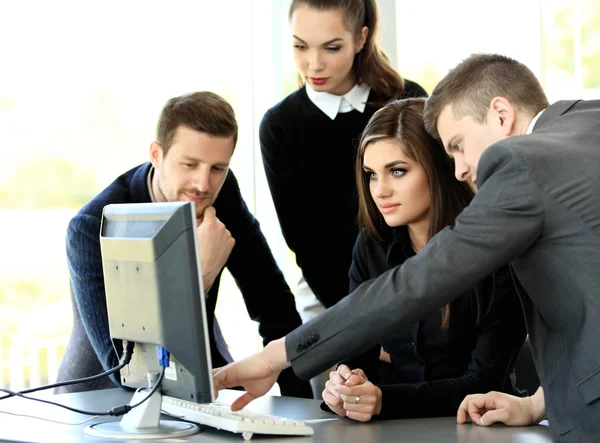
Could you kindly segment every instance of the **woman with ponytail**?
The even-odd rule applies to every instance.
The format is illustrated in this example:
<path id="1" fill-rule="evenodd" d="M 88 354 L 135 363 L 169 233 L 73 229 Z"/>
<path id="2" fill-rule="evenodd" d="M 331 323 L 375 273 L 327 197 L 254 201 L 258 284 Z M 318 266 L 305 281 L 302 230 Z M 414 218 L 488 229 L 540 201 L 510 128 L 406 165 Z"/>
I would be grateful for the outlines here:
<path id="1" fill-rule="evenodd" d="M 391 99 L 427 96 L 426 91 L 416 83 L 404 79 L 393 68 L 377 42 L 379 24 L 376 0 L 292 0 L 289 12 L 292 46 L 300 84 L 300 88 L 267 111 L 260 124 L 260 141 L 265 171 L 283 234 L 288 245 L 295 254 L 302 276 L 296 295 L 298 309 L 305 322 L 349 293 L 348 274 L 352 258 L 352 249 L 358 234 L 357 225 L 358 205 L 353 170 L 357 141 L 371 116 Z M 319 395 L 323 387 L 314 389 Z"/>

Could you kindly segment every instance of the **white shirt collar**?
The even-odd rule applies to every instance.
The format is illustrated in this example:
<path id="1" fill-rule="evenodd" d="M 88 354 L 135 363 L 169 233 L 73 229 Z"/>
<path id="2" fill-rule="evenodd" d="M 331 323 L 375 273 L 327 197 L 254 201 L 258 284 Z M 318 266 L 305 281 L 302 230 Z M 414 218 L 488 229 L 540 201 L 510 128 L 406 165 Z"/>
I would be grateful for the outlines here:
<path id="1" fill-rule="evenodd" d="M 154 168 L 155 167 L 151 166 L 147 175 L 147 185 L 150 198 L 152 203 L 156 202 L 153 191 L 152 186 L 152 179 L 154 172 Z"/>
<path id="2" fill-rule="evenodd" d="M 349 112 L 355 109 L 363 114 L 371 88 L 366 83 L 362 82 L 356 84 L 351 90 L 342 96 L 335 95 L 327 92 L 320 92 L 314 91 L 310 86 L 305 85 L 307 94 L 310 100 L 324 113 L 331 119 L 335 119 L 338 113 L 344 113 Z"/>
<path id="3" fill-rule="evenodd" d="M 529 125 L 527 129 L 526 134 L 531 134 L 535 125 L 537 121 L 541 115 L 545 110 L 542 110 L 533 118 Z"/>

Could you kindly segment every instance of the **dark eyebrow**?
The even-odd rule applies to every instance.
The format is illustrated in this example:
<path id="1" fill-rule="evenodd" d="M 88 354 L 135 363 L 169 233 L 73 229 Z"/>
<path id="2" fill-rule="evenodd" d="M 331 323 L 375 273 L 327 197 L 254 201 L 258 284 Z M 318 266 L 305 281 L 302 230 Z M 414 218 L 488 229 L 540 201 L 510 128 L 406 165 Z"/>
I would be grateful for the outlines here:
<path id="1" fill-rule="evenodd" d="M 297 36 L 295 35 L 293 35 L 294 38 L 298 40 L 302 43 L 306 44 L 306 42 Z"/>
<path id="2" fill-rule="evenodd" d="M 182 156 L 181 159 L 185 161 L 192 162 L 196 162 L 196 163 L 200 162 L 197 158 L 186 156 Z"/>
<path id="3" fill-rule="evenodd" d="M 205 163 L 205 162 L 199 159 L 192 157 L 187 156 L 183 156 L 180 158 L 184 161 L 185 161 L 193 163 Z M 213 166 L 227 168 L 229 167 L 229 164 L 227 163 L 217 163 L 211 166 Z"/>
<path id="4" fill-rule="evenodd" d="M 339 41 L 343 43 L 343 39 L 338 37 L 339 38 L 335 38 L 322 44 L 322 46 L 326 46 Z M 304 44 L 308 44 L 306 42 L 297 36 L 295 35 L 292 36 L 299 41 Z"/>
<path id="5" fill-rule="evenodd" d="M 339 42 L 337 41 L 343 42 L 343 39 L 341 38 L 335 38 L 331 40 L 324 43 L 323 42 L 323 46 L 326 46 L 331 44 L 334 43 Z"/>
<path id="6" fill-rule="evenodd" d="M 384 169 L 388 169 L 398 165 L 408 165 L 408 163 L 404 161 L 400 160 L 396 160 L 389 163 L 384 166 Z M 363 170 L 367 170 L 373 172 L 372 168 L 371 168 L 368 166 L 363 164 Z"/>
<path id="7" fill-rule="evenodd" d="M 386 164 L 384 168 L 387 169 L 391 168 L 395 166 L 403 164 L 404 165 L 408 165 L 408 163 L 404 161 L 400 160 L 397 160 Z"/>

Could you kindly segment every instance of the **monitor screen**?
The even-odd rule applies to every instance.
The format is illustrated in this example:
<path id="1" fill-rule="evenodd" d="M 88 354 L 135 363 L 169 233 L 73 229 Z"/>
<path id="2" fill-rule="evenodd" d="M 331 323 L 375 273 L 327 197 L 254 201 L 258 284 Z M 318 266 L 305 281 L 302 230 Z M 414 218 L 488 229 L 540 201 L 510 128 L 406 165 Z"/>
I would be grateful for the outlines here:
<path id="1" fill-rule="evenodd" d="M 161 346 L 170 352 L 170 366 L 166 369 L 162 385 L 163 394 L 198 403 L 208 403 L 214 401 L 212 378 L 212 367 L 199 257 L 195 210 L 192 202 L 113 204 L 104 207 L 100 237 L 109 325 L 111 338 L 135 342 L 132 360 L 120 373 L 122 384 L 131 388 L 148 387 L 148 373 L 160 374 L 157 354 L 157 346 Z"/>

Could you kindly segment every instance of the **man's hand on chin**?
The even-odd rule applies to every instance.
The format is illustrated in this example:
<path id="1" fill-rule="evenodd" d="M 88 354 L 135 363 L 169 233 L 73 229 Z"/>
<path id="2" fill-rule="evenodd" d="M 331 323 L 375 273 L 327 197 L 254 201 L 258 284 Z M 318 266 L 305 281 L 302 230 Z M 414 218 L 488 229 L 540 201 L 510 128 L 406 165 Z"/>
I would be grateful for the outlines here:
<path id="1" fill-rule="evenodd" d="M 235 244 L 235 240 L 225 226 L 216 216 L 216 212 L 213 206 L 209 206 L 205 210 L 197 229 L 200 255 L 201 268 L 203 279 L 204 292 L 208 292 L 214 281 L 219 273 L 225 265 Z"/>

